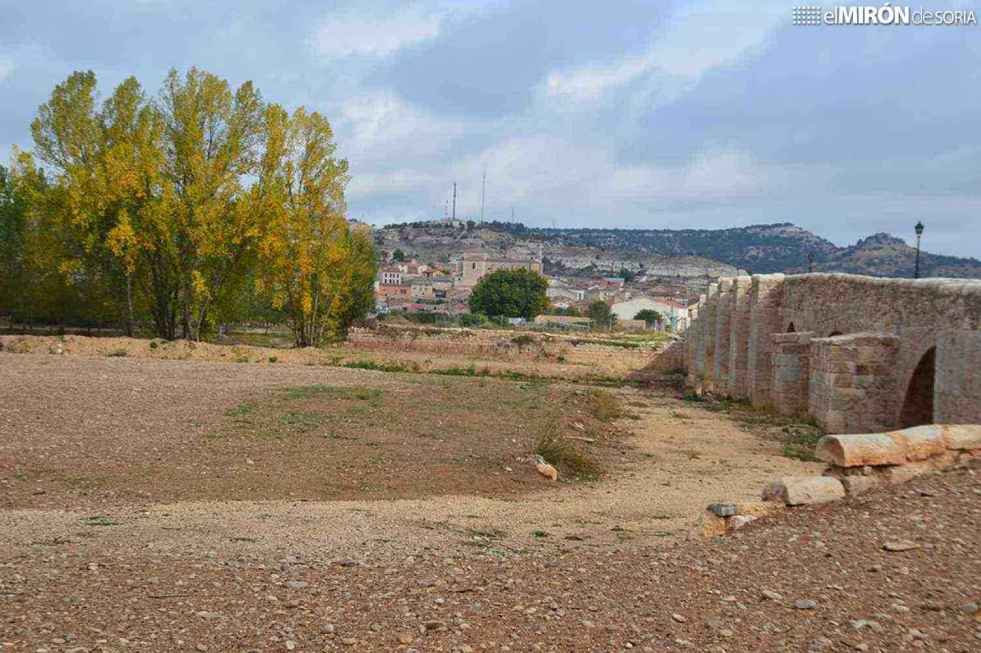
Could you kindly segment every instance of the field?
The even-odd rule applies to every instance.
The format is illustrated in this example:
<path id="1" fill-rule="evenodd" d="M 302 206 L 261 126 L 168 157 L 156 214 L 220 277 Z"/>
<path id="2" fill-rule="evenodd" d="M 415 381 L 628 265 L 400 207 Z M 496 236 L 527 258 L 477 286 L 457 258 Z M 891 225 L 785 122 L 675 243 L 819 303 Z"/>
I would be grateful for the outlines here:
<path id="1" fill-rule="evenodd" d="M 700 543 L 699 515 L 713 500 L 754 500 L 766 479 L 821 469 L 808 459 L 814 428 L 724 402 L 685 400 L 672 374 L 643 375 L 656 350 L 608 342 L 572 343 L 570 338 L 515 342 L 515 332 L 491 332 L 465 336 L 421 332 L 415 335 L 359 333 L 345 346 L 319 350 L 81 337 L 0 336 L 0 650 L 456 650 L 606 650 L 644 644 L 660 650 L 721 644 L 731 637 L 765 651 L 780 638 L 751 626 L 749 616 L 725 615 L 726 628 L 706 627 L 698 616 L 725 611 L 722 586 L 753 581 L 749 568 L 766 560 L 750 557 L 736 536 L 731 547 Z M 807 544 L 792 565 L 786 544 L 813 528 L 802 516 L 779 541 L 751 546 L 780 552 L 786 571 L 807 560 L 824 569 Z M 781 638 L 800 645 L 819 635 L 811 626 L 792 628 L 784 623 Z M 537 452 L 557 464 L 560 480 L 552 483 L 534 470 Z M 770 576 L 766 582 L 791 594 L 794 577 Z M 107 588 L 127 600 L 116 611 L 106 608 Z M 729 562 L 746 556 L 748 568 L 735 574 Z M 821 583 L 844 583 L 840 567 Z M 966 558 L 960 573 L 976 572 L 976 561 Z M 762 526 L 744 537 L 765 538 Z"/>

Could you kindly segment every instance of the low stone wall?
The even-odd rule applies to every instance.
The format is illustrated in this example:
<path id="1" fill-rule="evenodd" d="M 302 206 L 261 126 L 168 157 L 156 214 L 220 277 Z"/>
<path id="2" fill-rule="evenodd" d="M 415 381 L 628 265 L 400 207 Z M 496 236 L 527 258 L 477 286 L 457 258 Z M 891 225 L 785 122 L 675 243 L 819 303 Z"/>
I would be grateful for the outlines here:
<path id="1" fill-rule="evenodd" d="M 823 475 L 779 478 L 766 484 L 761 493 L 761 503 L 716 503 L 708 506 L 702 520 L 702 534 L 708 537 L 722 535 L 747 525 L 757 518 L 786 508 L 831 502 L 865 492 L 881 485 L 905 482 L 923 474 L 940 471 L 981 459 L 981 425 L 927 425 L 889 432 L 824 436 L 816 447 L 816 457 L 829 464 Z"/>

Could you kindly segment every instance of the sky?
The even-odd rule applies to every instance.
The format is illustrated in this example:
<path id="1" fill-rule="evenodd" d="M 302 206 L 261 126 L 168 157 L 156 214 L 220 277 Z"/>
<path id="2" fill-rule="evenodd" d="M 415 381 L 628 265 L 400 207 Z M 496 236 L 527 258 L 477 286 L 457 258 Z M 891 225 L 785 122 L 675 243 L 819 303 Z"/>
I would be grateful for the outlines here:
<path id="1" fill-rule="evenodd" d="M 252 79 L 267 100 L 321 111 L 332 122 L 340 155 L 349 160 L 352 178 L 347 193 L 349 216 L 377 224 L 442 217 L 457 182 L 457 217 L 480 217 L 482 175 L 486 174 L 485 217 L 540 226 L 670 228 L 716 228 L 791 221 L 843 246 L 881 230 L 912 241 L 915 221 L 925 222 L 924 250 L 981 258 L 981 26 L 797 26 L 792 23 L 793 2 L 631 0 L 358 2 L 128 0 L 49 1 L 0 0 L 0 161 L 7 163 L 12 147 L 31 148 L 29 123 L 54 86 L 75 70 L 94 70 L 103 97 L 130 74 L 155 93 L 169 69 L 203 68 L 238 84 Z M 940 0 L 928 8 L 981 8 L 959 0 Z"/>

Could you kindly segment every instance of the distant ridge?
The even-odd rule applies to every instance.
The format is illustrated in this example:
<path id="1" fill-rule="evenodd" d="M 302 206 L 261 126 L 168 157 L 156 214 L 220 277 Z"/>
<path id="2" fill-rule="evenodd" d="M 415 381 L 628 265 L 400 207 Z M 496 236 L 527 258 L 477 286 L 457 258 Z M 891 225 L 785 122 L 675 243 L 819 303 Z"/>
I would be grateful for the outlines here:
<path id="1" fill-rule="evenodd" d="M 808 255 L 813 256 L 813 271 L 842 272 L 888 277 L 913 277 L 916 250 L 901 239 L 886 233 L 873 234 L 848 247 L 840 247 L 803 228 L 786 222 L 725 229 L 648 230 L 644 229 L 525 229 L 522 236 L 561 241 L 565 244 L 655 255 L 692 255 L 705 257 L 735 266 L 753 273 L 806 272 L 809 268 Z M 978 259 L 947 256 L 921 252 L 920 268 L 921 276 L 971 278 L 981 278 L 981 263 Z"/>
<path id="2" fill-rule="evenodd" d="M 809 256 L 813 258 L 813 270 L 817 272 L 844 272 L 886 277 L 913 277 L 916 251 L 901 239 L 886 233 L 873 234 L 848 247 L 841 247 L 807 230 L 788 222 L 721 229 L 680 229 L 533 228 L 519 223 L 486 222 L 456 231 L 453 242 L 444 244 L 443 253 L 463 247 L 479 245 L 497 247 L 524 242 L 544 242 L 547 249 L 566 247 L 624 260 L 650 259 L 654 257 L 698 257 L 724 263 L 752 273 L 801 273 L 809 270 Z M 921 252 L 920 268 L 922 277 L 981 278 L 981 261 L 973 258 L 962 258 Z M 427 232 L 439 224 L 418 222 L 384 226 L 381 231 L 400 232 L 414 227 Z"/>

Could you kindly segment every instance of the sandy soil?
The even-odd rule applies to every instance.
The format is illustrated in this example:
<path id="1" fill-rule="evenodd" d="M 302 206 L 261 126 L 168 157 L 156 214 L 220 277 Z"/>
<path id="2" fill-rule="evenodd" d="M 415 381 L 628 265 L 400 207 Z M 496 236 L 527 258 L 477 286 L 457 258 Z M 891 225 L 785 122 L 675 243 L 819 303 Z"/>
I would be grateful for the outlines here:
<path id="1" fill-rule="evenodd" d="M 815 472 L 820 466 L 783 457 L 780 442 L 725 415 L 665 393 L 630 388 L 616 391 L 633 416 L 618 421 L 604 451 L 608 473 L 601 481 L 549 483 L 530 470 L 527 440 L 519 440 L 538 400 L 576 412 L 583 387 L 399 374 L 294 364 L 254 365 L 177 360 L 0 353 L 0 501 L 0 602 L 0 651 L 289 651 L 376 650 L 715 651 L 977 650 L 981 629 L 977 616 L 981 492 L 976 469 L 962 469 L 849 501 L 763 520 L 723 540 L 706 542 L 694 532 L 701 512 L 710 501 L 754 499 L 766 480 L 784 474 Z M 381 391 L 378 411 L 406 411 L 405 397 L 441 406 L 454 396 L 471 408 L 447 420 L 472 419 L 491 459 L 469 460 L 474 441 L 438 445 L 431 456 L 417 456 L 418 442 L 386 441 L 387 469 L 403 490 L 426 489 L 411 498 L 312 500 L 308 494 L 289 497 L 290 487 L 307 492 L 315 470 L 326 484 L 353 473 L 343 464 L 305 467 L 289 443 L 322 445 L 334 457 L 352 440 L 306 439 L 309 433 L 262 439 L 237 431 L 243 403 L 283 402 L 283 392 L 312 385 Z M 885 540 L 912 539 L 918 548 L 900 554 L 883 551 Z M 446 465 L 468 472 L 469 486 L 435 472 Z M 307 412 L 325 409 L 318 395 L 304 395 L 298 407 Z M 358 398 L 342 393 L 337 414 L 359 407 Z M 258 446 L 264 457 L 244 461 L 240 446 Z M 473 480 L 480 471 L 508 482 L 483 484 Z M 146 478 L 132 470 L 172 469 Z M 237 502 L 202 492 L 231 491 Z M 523 427 L 508 422 L 514 414 L 527 415 Z M 371 428 L 352 418 L 351 430 Z"/>
<path id="2" fill-rule="evenodd" d="M 159 550 L 151 539 L 131 547 L 101 535 L 34 542 L 30 547 L 0 543 L 0 645 L 6 651 L 439 651 L 710 651 L 714 653 L 761 651 L 977 651 L 981 636 L 978 539 L 980 525 L 978 469 L 954 471 L 832 505 L 796 510 L 715 541 L 632 542 L 596 549 L 551 547 L 545 538 L 515 554 L 477 548 L 469 553 L 435 546 L 395 560 L 363 559 L 320 560 L 297 545 L 282 553 L 217 550 L 205 552 Z M 884 550 L 885 543 L 910 539 L 917 548 L 897 553 Z"/>

